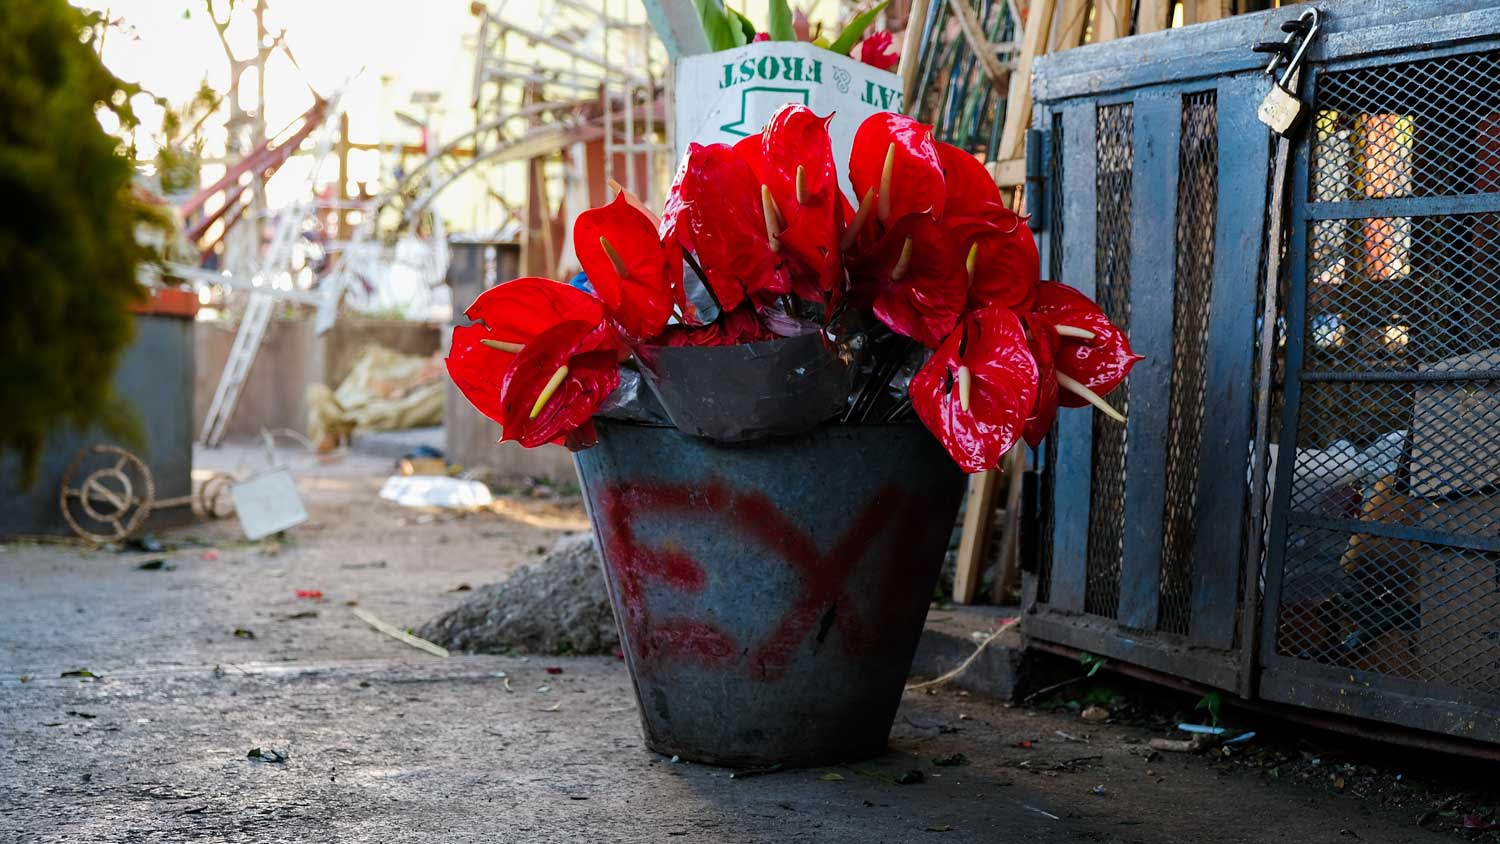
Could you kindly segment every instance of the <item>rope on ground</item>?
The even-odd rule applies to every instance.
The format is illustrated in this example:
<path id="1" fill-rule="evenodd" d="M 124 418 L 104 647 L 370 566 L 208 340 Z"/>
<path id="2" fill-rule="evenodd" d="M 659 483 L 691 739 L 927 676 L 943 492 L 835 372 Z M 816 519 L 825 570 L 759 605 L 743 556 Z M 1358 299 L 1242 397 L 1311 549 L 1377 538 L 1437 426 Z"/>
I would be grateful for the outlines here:
<path id="1" fill-rule="evenodd" d="M 1010 619 L 1002 624 L 975 649 L 963 662 L 953 669 L 936 678 L 918 683 L 907 685 L 904 691 L 913 691 L 942 685 L 963 674 L 978 658 L 987 648 L 1003 634 L 1018 625 L 1020 621 L 1020 616 Z"/>

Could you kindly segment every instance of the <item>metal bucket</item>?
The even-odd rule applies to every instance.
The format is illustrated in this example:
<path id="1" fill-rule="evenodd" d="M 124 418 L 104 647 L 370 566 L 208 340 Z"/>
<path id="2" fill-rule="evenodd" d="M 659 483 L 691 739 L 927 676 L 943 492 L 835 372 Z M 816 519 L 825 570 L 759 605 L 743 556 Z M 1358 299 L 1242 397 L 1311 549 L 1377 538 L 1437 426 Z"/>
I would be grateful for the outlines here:
<path id="1" fill-rule="evenodd" d="M 919 425 L 826 425 L 796 437 L 726 444 L 689 437 L 674 429 L 598 419 L 599 445 L 576 455 L 586 503 L 598 542 L 648 745 L 660 753 L 726 766 L 806 766 L 866 758 L 883 752 L 943 559 L 964 487 L 963 476 L 928 432 Z"/>

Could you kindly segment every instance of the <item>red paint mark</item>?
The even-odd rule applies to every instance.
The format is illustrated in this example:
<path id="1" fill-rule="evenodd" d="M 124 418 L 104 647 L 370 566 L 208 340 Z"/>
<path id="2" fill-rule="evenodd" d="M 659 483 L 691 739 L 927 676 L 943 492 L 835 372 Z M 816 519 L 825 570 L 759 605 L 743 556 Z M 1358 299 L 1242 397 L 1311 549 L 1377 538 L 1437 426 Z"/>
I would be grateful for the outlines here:
<path id="1" fill-rule="evenodd" d="M 696 593 L 705 586 L 706 577 L 701 565 L 680 550 L 646 548 L 635 539 L 632 521 L 634 515 L 666 509 L 693 509 L 696 492 L 687 488 L 647 490 L 636 487 L 622 487 L 607 492 L 601 509 L 610 535 L 605 540 L 605 556 L 615 573 L 624 614 L 622 621 L 629 637 L 644 658 L 655 654 L 689 656 L 707 664 L 716 664 L 729 658 L 734 652 L 734 642 L 726 633 L 704 622 L 676 619 L 652 623 L 645 600 L 644 587 L 647 580 L 656 579 L 687 593 Z"/>
<path id="2" fill-rule="evenodd" d="M 549 666 L 544 669 L 548 675 L 559 675 L 565 672 L 561 667 Z"/>
<path id="3" fill-rule="evenodd" d="M 705 568 L 680 548 L 646 548 L 634 537 L 633 522 L 645 515 L 722 516 L 728 527 L 726 542 L 736 534 L 760 545 L 792 567 L 803 580 L 804 588 L 761 644 L 750 650 L 749 666 L 757 678 L 772 679 L 779 676 L 816 627 L 819 643 L 834 626 L 841 630 L 846 646 L 870 640 L 870 630 L 845 593 L 850 577 L 884 529 L 898 519 L 910 499 L 893 486 L 878 491 L 852 521 L 827 554 L 820 552 L 817 541 L 759 491 L 733 492 L 719 479 L 699 485 L 621 485 L 605 491 L 600 501 L 606 558 L 615 573 L 628 635 L 644 658 L 656 654 L 688 657 L 709 665 L 730 661 L 739 649 L 732 637 L 711 622 L 678 618 L 653 621 L 646 601 L 645 584 L 652 579 L 693 595 L 706 586 Z M 893 541 L 896 560 L 910 556 L 923 531 L 909 528 L 899 531 Z M 888 602 L 910 601 L 903 577 L 886 589 Z"/>
<path id="4" fill-rule="evenodd" d="M 313 589 L 300 589 L 296 591 L 296 597 L 304 599 L 312 599 L 319 600 L 324 597 L 321 590 Z"/>

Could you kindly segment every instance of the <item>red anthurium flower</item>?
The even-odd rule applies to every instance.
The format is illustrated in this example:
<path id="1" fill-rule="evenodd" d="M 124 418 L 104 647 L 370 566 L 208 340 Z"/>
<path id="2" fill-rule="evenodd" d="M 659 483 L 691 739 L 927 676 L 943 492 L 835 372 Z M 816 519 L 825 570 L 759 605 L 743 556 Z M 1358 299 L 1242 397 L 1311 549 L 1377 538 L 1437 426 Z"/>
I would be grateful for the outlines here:
<path id="1" fill-rule="evenodd" d="M 782 225 L 776 239 L 794 261 L 793 286 L 798 295 L 813 302 L 823 298 L 842 280 L 839 244 L 844 200 L 839 184 L 828 127 L 832 117 L 820 117 L 801 104 L 787 104 L 775 113 L 759 136 L 751 136 L 747 141 L 759 140 L 758 149 L 750 150 L 743 141 L 735 149 L 744 149 L 769 191 Z"/>
<path id="2" fill-rule="evenodd" d="M 1038 446 L 1050 431 L 1057 415 L 1059 391 L 1055 374 L 1055 359 L 1060 339 L 1055 330 L 1055 326 L 1042 315 L 1034 313 L 1018 313 L 1026 329 L 1029 348 L 1038 370 L 1038 389 L 1036 401 L 1023 429 L 1023 435 L 1027 443 L 1034 447 Z"/>
<path id="3" fill-rule="evenodd" d="M 953 234 L 965 256 L 965 267 L 969 285 L 969 300 L 974 307 L 996 305 L 1023 310 L 1029 309 L 1034 303 L 1040 276 L 1040 259 L 1034 236 L 1022 217 L 1003 209 L 988 221 L 969 217 L 965 223 L 957 225 L 946 219 L 944 223 Z"/>
<path id="4" fill-rule="evenodd" d="M 909 391 L 917 415 L 965 471 L 978 472 L 995 468 L 1004 454 L 1017 443 L 1038 398 L 1038 367 L 1028 348 L 1022 323 L 1015 313 L 1003 308 L 993 307 L 971 311 L 911 380 Z"/>
<path id="5" fill-rule="evenodd" d="M 1055 364 L 1059 383 L 1063 388 L 1059 393 L 1059 404 L 1068 407 L 1081 407 L 1091 402 L 1069 387 L 1070 380 L 1101 397 L 1119 386 L 1136 362 L 1143 359 L 1132 351 L 1125 333 L 1115 326 L 1095 303 L 1082 293 L 1067 285 L 1050 281 L 1039 284 L 1034 311 L 1052 325 L 1059 338 Z"/>
<path id="6" fill-rule="evenodd" d="M 882 70 L 888 70 L 899 62 L 899 56 L 893 46 L 891 32 L 881 30 L 874 33 L 864 39 L 861 43 L 858 60 Z"/>
<path id="7" fill-rule="evenodd" d="M 514 280 L 490 289 L 481 294 L 465 312 L 475 324 L 455 327 L 446 364 L 451 378 L 475 408 L 503 426 L 501 399 L 503 378 L 520 351 L 542 333 L 566 321 L 586 324 L 596 329 L 586 350 L 610 349 L 612 354 L 618 346 L 618 338 L 604 323 L 604 312 L 599 300 L 568 285 L 546 279 L 526 277 Z"/>
<path id="8" fill-rule="evenodd" d="M 692 145 L 670 193 L 662 219 L 662 237 L 673 237 L 685 249 L 695 254 L 708 284 L 723 309 L 731 310 L 748 299 L 761 306 L 791 291 L 790 273 L 773 239 L 772 225 L 781 225 L 749 161 L 726 144 Z"/>
<path id="9" fill-rule="evenodd" d="M 945 192 L 943 172 L 937 149 L 932 137 L 932 128 L 902 115 L 883 112 L 868 117 L 857 130 L 852 144 L 848 176 L 861 205 L 850 225 L 854 233 L 845 236 L 846 241 L 866 238 L 865 227 L 873 222 L 882 229 L 909 214 L 922 213 L 941 218 L 944 210 Z"/>
<path id="10" fill-rule="evenodd" d="M 613 319 L 626 335 L 637 340 L 656 336 L 663 330 L 671 314 L 676 289 L 681 287 L 682 266 L 679 248 L 675 242 L 662 244 L 650 218 L 632 205 L 622 191 L 610 204 L 583 212 L 574 222 L 574 245 L 577 256 L 588 278 Z"/>
<path id="11" fill-rule="evenodd" d="M 944 177 L 945 190 L 944 219 L 960 223 L 970 218 L 1001 222 L 1005 215 L 1016 216 L 1004 206 L 1000 191 L 988 169 L 972 154 L 958 147 L 937 141 L 935 145 Z"/>
<path id="12" fill-rule="evenodd" d="M 934 348 L 952 331 L 964 308 L 967 286 L 963 261 L 956 245 L 945 228 L 925 214 L 912 214 L 899 220 L 881 240 L 854 260 L 851 273 L 857 284 L 855 294 L 858 299 L 871 302 L 874 314 L 892 330 Z"/>
<path id="13" fill-rule="evenodd" d="M 558 324 L 532 339 L 517 355 L 505 374 L 501 387 L 502 440 L 515 440 L 525 447 L 534 447 L 564 437 L 585 425 L 598 407 L 619 384 L 618 354 L 613 347 L 599 348 L 599 334 L 610 331 L 607 326 L 571 321 Z"/>

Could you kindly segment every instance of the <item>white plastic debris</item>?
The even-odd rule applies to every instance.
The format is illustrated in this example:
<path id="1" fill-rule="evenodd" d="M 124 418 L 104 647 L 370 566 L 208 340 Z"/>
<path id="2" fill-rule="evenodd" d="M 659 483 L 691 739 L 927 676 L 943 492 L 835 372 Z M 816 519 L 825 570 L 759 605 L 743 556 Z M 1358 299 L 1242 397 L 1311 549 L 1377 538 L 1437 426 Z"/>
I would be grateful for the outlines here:
<path id="1" fill-rule="evenodd" d="M 379 493 L 380 497 L 408 507 L 432 507 L 467 510 L 488 506 L 494 501 L 487 486 L 477 481 L 432 475 L 390 476 Z"/>

